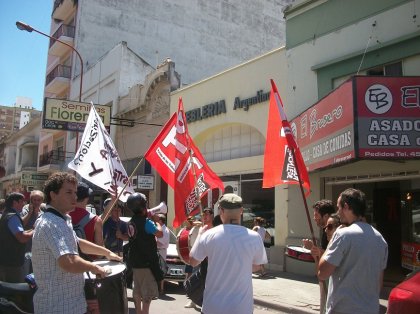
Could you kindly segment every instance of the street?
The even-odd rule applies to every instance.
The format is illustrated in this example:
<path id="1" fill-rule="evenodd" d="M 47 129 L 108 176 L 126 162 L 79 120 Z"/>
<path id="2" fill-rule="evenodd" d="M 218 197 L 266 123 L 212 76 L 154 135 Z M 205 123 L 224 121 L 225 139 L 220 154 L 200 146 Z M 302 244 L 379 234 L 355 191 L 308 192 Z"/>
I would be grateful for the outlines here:
<path id="1" fill-rule="evenodd" d="M 151 314 L 157 313 L 162 314 L 189 314 L 200 313 L 201 308 L 184 308 L 184 306 L 188 301 L 185 295 L 184 291 L 182 287 L 176 283 L 172 282 L 165 282 L 165 288 L 166 294 L 160 297 L 159 299 L 152 301 L 150 309 Z M 127 289 L 127 292 L 129 304 L 129 314 L 135 314 L 134 302 L 132 296 L 132 289 Z M 276 311 L 272 310 L 258 306 L 254 306 L 254 314 L 273 313 L 283 313 Z"/>

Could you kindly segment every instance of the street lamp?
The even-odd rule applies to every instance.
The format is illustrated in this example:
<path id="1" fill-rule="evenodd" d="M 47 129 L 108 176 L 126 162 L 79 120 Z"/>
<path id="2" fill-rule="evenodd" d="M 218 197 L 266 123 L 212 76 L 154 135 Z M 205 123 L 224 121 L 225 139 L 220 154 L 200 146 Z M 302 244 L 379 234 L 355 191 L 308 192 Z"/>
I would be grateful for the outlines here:
<path id="1" fill-rule="evenodd" d="M 28 32 L 32 32 L 33 31 L 45 36 L 66 46 L 70 48 L 76 53 L 80 60 L 81 68 L 80 78 L 79 95 L 79 102 L 81 102 L 82 92 L 83 72 L 83 63 L 84 63 L 80 54 L 74 47 L 58 39 L 40 31 L 23 22 L 17 20 L 16 25 L 19 30 L 23 30 Z M 78 130 L 76 130 L 76 153 L 78 149 Z"/>

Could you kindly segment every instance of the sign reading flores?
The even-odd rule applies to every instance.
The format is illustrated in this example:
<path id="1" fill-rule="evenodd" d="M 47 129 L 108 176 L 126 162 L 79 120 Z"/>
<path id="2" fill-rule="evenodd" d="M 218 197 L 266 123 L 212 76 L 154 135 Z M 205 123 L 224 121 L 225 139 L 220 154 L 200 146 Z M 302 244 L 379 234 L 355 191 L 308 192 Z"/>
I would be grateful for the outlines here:
<path id="1" fill-rule="evenodd" d="M 83 131 L 87 122 L 91 106 L 90 103 L 77 102 L 73 101 L 49 98 L 46 98 L 44 104 L 42 127 L 45 129 L 54 129 L 74 131 Z M 95 107 L 107 130 L 109 130 L 110 122 L 111 108 L 107 106 L 96 105 Z"/>

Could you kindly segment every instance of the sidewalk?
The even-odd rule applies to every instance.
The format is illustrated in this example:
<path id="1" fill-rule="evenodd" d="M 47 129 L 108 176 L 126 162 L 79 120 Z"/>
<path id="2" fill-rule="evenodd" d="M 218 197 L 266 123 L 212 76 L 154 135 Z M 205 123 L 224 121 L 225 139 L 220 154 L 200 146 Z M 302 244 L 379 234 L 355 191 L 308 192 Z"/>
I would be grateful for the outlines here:
<path id="1" fill-rule="evenodd" d="M 295 313 L 299 314 L 304 313 L 308 313 L 312 314 L 319 313 L 320 306 L 319 297 L 319 287 L 317 278 L 314 275 L 313 277 L 283 272 L 268 271 L 266 277 L 260 278 L 253 274 L 253 281 L 254 303 L 261 306 L 287 313 Z"/>
<path id="2" fill-rule="evenodd" d="M 261 306 L 274 310 L 287 313 L 306 314 L 312 314 L 319 313 L 320 305 L 320 293 L 318 281 L 316 277 L 301 275 L 278 271 L 268 271 L 266 277 L 260 278 L 253 274 L 253 280 L 254 303 Z M 381 306 L 380 313 L 386 313 L 387 301 L 390 289 L 385 287 L 381 296 L 380 302 Z"/>

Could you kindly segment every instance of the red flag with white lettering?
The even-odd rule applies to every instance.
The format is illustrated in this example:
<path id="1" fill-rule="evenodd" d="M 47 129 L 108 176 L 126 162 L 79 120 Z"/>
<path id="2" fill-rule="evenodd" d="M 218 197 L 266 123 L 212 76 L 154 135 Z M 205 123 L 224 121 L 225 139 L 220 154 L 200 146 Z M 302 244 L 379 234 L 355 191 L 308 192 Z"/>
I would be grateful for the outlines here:
<path id="1" fill-rule="evenodd" d="M 295 184 L 302 182 L 302 186 L 306 191 L 305 196 L 310 195 L 310 185 L 308 173 L 298 146 L 295 140 L 289 123 L 285 114 L 283 104 L 274 81 L 271 80 L 272 87 L 270 97 L 267 131 L 264 159 L 263 188 L 269 188 L 282 183 Z M 296 159 L 297 166 L 294 164 Z M 294 154 L 294 159 L 292 154 Z"/>
<path id="2" fill-rule="evenodd" d="M 178 112 L 173 114 L 171 118 L 165 125 L 144 156 L 156 170 L 165 182 L 174 189 L 175 199 L 175 218 L 173 222 L 174 227 L 180 226 L 186 219 L 189 215 L 193 215 L 199 211 L 199 199 L 214 187 L 223 190 L 224 186 L 219 177 L 210 169 L 201 153 L 188 134 L 186 119 L 183 107 L 182 99 L 180 97 L 179 101 Z"/>

